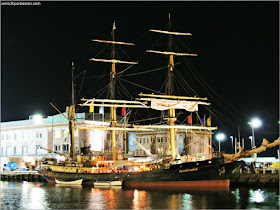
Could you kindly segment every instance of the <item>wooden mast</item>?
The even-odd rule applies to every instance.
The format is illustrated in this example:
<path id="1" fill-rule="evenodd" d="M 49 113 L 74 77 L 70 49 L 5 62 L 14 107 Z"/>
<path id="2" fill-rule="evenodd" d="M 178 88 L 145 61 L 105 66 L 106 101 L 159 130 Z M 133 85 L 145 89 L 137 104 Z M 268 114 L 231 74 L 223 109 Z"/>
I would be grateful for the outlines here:
<path id="1" fill-rule="evenodd" d="M 115 99 L 115 84 L 116 80 L 115 79 L 116 73 L 115 64 L 117 63 L 112 62 L 112 65 L 110 75 L 110 99 L 113 100 Z M 113 161 L 116 161 L 116 131 L 114 130 L 113 129 L 111 133 L 112 145 Z M 116 106 L 115 108 L 114 106 L 110 108 L 111 112 L 110 113 L 111 121 L 111 125 L 113 128 L 116 127 L 117 122 L 116 117 Z M 113 23 L 112 36 L 112 42 L 113 40 L 112 47 L 112 58 L 114 61 L 115 57 L 115 43 L 114 30 L 116 29 L 115 22 Z"/>
<path id="2" fill-rule="evenodd" d="M 175 94 L 174 93 L 173 81 L 174 73 L 173 71 L 174 67 L 174 61 L 172 53 L 170 56 L 169 54 L 169 63 L 168 80 L 166 94 L 171 95 Z M 173 127 L 171 127 L 169 131 L 169 135 L 171 147 L 171 158 L 174 159 L 176 158 L 177 154 L 176 150 L 175 135 L 175 128 Z M 169 116 L 168 121 L 170 126 L 174 126 L 176 121 L 175 110 L 175 108 L 171 108 L 170 110 L 169 108 Z M 173 36 L 169 35 L 168 40 L 168 50 L 171 51 L 172 41 L 172 37 Z M 169 31 L 171 31 L 171 27 L 170 12 L 169 15 Z"/>
<path id="3" fill-rule="evenodd" d="M 102 40 L 93 39 L 92 41 L 106 43 L 112 44 L 112 51 L 111 60 L 101 59 L 99 59 L 93 58 L 89 60 L 94 61 L 109 62 L 111 63 L 110 80 L 110 100 L 114 100 L 115 98 L 115 94 L 116 74 L 116 63 L 133 64 L 137 64 L 137 62 L 133 62 L 121 61 L 115 59 L 115 44 L 130 45 L 135 45 L 132 43 L 119 42 L 115 41 L 115 37 L 114 30 L 116 29 L 115 22 L 113 23 L 112 36 L 112 41 L 108 41 Z M 111 131 L 112 147 L 112 157 L 113 161 L 116 161 L 116 129 L 113 128 L 115 128 L 117 123 L 116 110 L 116 106 L 112 105 L 110 107 L 110 113 L 112 132 Z"/>
<path id="4" fill-rule="evenodd" d="M 168 40 L 168 48 L 169 52 L 165 52 L 151 50 L 147 50 L 147 52 L 149 52 L 167 55 L 169 56 L 168 75 L 168 81 L 166 87 L 165 93 L 170 96 L 172 96 L 174 91 L 173 83 L 174 71 L 174 55 L 179 56 L 197 56 L 197 54 L 184 53 L 180 53 L 172 52 L 172 35 L 192 35 L 191 33 L 171 32 L 171 23 L 170 12 L 169 14 L 169 19 L 168 30 L 170 31 L 164 31 L 152 29 L 149 31 L 160 33 L 167 34 L 169 35 Z M 169 118 L 167 118 L 169 126 L 169 136 L 171 148 L 171 158 L 174 159 L 176 158 L 177 154 L 175 137 L 176 133 L 175 132 L 175 125 L 176 119 L 175 112 L 175 108 L 170 108 L 169 111 Z"/>
<path id="5" fill-rule="evenodd" d="M 75 113 L 75 104 L 74 87 L 74 72 L 75 68 L 74 66 L 74 62 L 72 62 L 72 80 L 71 84 L 72 88 L 71 89 L 72 95 L 72 99 L 71 103 L 70 110 L 68 110 L 69 127 L 70 143 L 71 141 L 70 150 L 70 155 L 73 161 L 75 160 L 75 148 L 74 131 Z"/>

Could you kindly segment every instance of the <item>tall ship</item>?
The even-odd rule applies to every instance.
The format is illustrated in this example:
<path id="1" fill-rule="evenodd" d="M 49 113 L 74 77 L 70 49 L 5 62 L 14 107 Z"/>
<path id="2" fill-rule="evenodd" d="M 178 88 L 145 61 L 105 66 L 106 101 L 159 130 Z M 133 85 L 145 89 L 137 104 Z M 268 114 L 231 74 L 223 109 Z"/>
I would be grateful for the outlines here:
<path id="1" fill-rule="evenodd" d="M 168 68 L 167 81 L 165 89 L 165 94 L 148 94 L 140 93 L 139 98 L 133 101 L 129 100 L 121 100 L 115 98 L 116 83 L 116 64 L 125 64 L 134 65 L 138 62 L 116 60 L 115 46 L 120 45 L 129 46 L 133 46 L 133 43 L 121 42 L 115 40 L 115 22 L 112 31 L 112 40 L 108 41 L 95 39 L 92 41 L 111 45 L 112 52 L 111 59 L 105 59 L 91 58 L 90 60 L 96 62 L 105 62 L 111 64 L 110 75 L 110 96 L 106 99 L 82 99 L 80 106 L 92 108 L 95 107 L 104 107 L 110 110 L 110 127 L 83 127 L 79 129 L 87 129 L 108 130 L 110 133 L 110 144 L 111 148 L 107 155 L 101 154 L 98 155 L 88 154 L 87 149 L 81 150 L 80 154 L 76 155 L 74 144 L 75 114 L 74 79 L 74 65 L 72 62 L 72 102 L 71 106 L 67 108 L 67 118 L 69 121 L 69 133 L 71 144 L 69 157 L 65 161 L 49 160 L 45 160 L 41 162 L 40 172 L 45 179 L 50 183 L 54 183 L 58 180 L 63 181 L 68 181 L 83 180 L 81 184 L 93 186 L 97 183 L 111 183 L 120 181 L 124 187 L 173 187 L 177 188 L 192 187 L 211 187 L 215 188 L 220 187 L 229 187 L 229 178 L 235 168 L 244 163 L 236 160 L 245 155 L 251 155 L 250 151 L 245 154 L 241 149 L 238 154 L 228 155 L 227 158 L 221 153 L 212 154 L 212 134 L 218 127 L 212 127 L 210 123 L 206 125 L 202 123 L 199 125 L 186 124 L 176 125 L 176 110 L 183 110 L 190 113 L 197 113 L 199 105 L 208 106 L 207 98 L 184 96 L 179 96 L 174 94 L 173 80 L 175 67 L 173 59 L 177 56 L 198 56 L 191 53 L 173 52 L 171 46 L 172 36 L 189 36 L 192 34 L 171 31 L 171 24 L 168 31 L 150 29 L 151 32 L 158 33 L 168 36 L 168 51 L 146 50 L 150 53 L 154 53 L 168 57 Z M 117 149 L 117 132 L 123 132 L 130 136 L 131 142 L 137 143 L 141 147 L 132 134 L 134 132 L 152 132 L 159 129 L 165 130 L 168 135 L 166 154 L 160 158 L 157 155 L 158 150 L 152 151 L 146 151 L 149 157 L 140 159 L 136 158 L 130 158 L 120 155 Z M 161 111 L 164 124 L 135 125 L 133 124 L 119 125 L 117 119 L 117 114 L 116 109 L 122 107 L 133 109 L 149 109 Z M 191 135 L 186 137 L 188 141 L 186 143 L 191 144 L 194 138 L 203 136 L 202 143 L 207 145 L 204 148 L 205 156 L 194 159 L 190 158 L 186 153 L 193 154 L 198 151 L 192 150 L 192 148 L 185 147 L 187 151 L 183 153 L 179 151 L 178 142 L 176 136 L 178 130 L 188 131 Z M 128 153 L 130 144 L 127 140 L 124 144 L 126 144 L 124 153 Z"/>

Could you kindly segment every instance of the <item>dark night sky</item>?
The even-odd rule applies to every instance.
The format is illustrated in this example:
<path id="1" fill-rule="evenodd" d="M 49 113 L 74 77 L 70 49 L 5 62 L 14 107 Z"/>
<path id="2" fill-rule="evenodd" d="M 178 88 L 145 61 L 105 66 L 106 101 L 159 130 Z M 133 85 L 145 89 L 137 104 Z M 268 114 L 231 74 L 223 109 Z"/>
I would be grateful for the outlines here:
<path id="1" fill-rule="evenodd" d="M 71 60 L 75 62 L 76 70 L 76 75 L 86 70 L 85 78 L 94 77 L 94 78 L 82 80 L 82 74 L 76 81 L 78 98 L 105 97 L 107 92 L 100 95 L 98 91 L 108 83 L 108 77 L 96 77 L 102 75 L 108 75 L 109 69 L 107 65 L 90 62 L 88 58 L 109 58 L 109 47 L 99 54 L 105 45 L 90 42 L 92 38 L 109 40 L 113 22 L 116 21 L 116 40 L 136 43 L 133 47 L 122 47 L 126 54 L 119 50 L 122 60 L 139 61 L 138 65 L 133 66 L 124 73 L 122 78 L 158 91 L 164 82 L 165 70 L 134 76 L 126 77 L 125 75 L 149 70 L 165 66 L 167 62 L 166 57 L 144 52 L 148 49 L 161 50 L 167 50 L 164 36 L 147 31 L 151 29 L 167 30 L 168 16 L 171 12 L 172 30 L 193 33 L 191 37 L 181 38 L 176 41 L 174 47 L 182 52 L 198 53 L 198 57 L 191 57 L 187 58 L 194 68 L 191 72 L 186 66 L 185 60 L 175 57 L 176 68 L 198 95 L 209 99 L 214 125 L 219 127 L 219 131 L 225 132 L 227 136 L 232 135 L 237 136 L 237 127 L 240 126 L 241 138 L 246 138 L 246 148 L 250 147 L 248 137 L 252 133 L 247 121 L 256 116 L 262 119 L 264 125 L 256 131 L 256 141 L 259 146 L 263 137 L 271 141 L 279 137 L 279 2 L 181 2 L 41 2 L 41 6 L 1 6 L 2 47 L 1 68 L 1 118 L 2 122 L 27 119 L 29 115 L 39 113 L 46 116 L 57 113 L 48 103 L 53 102 L 61 111 L 70 103 Z M 137 98 L 140 92 L 147 93 L 151 92 L 120 79 L 122 85 L 130 91 L 130 98 L 123 96 L 118 96 L 126 99 Z M 222 149 L 231 151 L 229 140 L 222 143 Z M 177 94 L 182 95 L 188 95 L 183 89 L 179 87 Z M 209 110 L 203 109 L 199 114 L 209 116 Z M 123 70 L 129 66 L 117 65 L 118 71 Z M 264 154 L 276 156 L 276 148 L 269 153 Z M 134 118 L 141 118 L 141 111 L 137 111 Z M 187 44 L 187 48 L 177 47 L 183 43 Z M 198 77 L 203 78 L 207 85 L 201 81 Z M 155 117 L 149 110 L 149 117 Z"/>

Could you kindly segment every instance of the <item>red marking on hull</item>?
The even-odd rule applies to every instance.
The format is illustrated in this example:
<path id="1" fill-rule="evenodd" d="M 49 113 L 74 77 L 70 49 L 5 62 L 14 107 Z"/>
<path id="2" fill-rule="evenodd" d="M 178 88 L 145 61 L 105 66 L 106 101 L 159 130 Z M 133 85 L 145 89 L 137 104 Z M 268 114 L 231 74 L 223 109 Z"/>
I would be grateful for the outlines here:
<path id="1" fill-rule="evenodd" d="M 133 188 L 169 188 L 182 189 L 201 190 L 225 190 L 229 189 L 229 180 L 203 180 L 199 181 L 174 181 L 154 182 L 124 182 L 124 187 Z"/>
<path id="2" fill-rule="evenodd" d="M 83 181 L 82 185 L 85 186 L 92 186 L 93 187 L 94 186 L 94 182 L 87 182 Z"/>

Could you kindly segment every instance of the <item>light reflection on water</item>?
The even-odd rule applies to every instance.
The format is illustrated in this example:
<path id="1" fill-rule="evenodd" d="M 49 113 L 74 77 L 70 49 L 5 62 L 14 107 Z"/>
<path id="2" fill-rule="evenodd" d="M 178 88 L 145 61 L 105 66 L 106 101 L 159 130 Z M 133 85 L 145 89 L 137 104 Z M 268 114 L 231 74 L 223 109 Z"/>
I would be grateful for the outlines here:
<path id="1" fill-rule="evenodd" d="M 226 192 L 218 191 L 201 191 L 179 190 L 162 190 L 124 189 L 120 187 L 110 188 L 96 188 L 80 186 L 72 186 L 50 185 L 43 183 L 21 182 L 6 182 L 2 181 L 0 184 L 1 188 L 0 201 L 0 209 L 249 209 L 256 208 L 279 209 L 279 205 L 280 201 L 278 188 L 264 188 L 260 189 L 242 188 L 236 188 Z"/>

